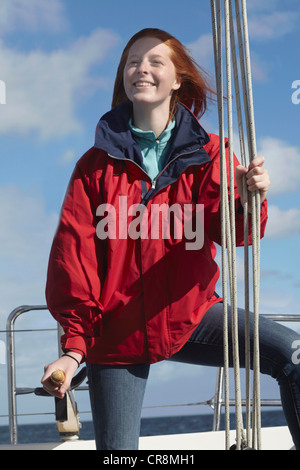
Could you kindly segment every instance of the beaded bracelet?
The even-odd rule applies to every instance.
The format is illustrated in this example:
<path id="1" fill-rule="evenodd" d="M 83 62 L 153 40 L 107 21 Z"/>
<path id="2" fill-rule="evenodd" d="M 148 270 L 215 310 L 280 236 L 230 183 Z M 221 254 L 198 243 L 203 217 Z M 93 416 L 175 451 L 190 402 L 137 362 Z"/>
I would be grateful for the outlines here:
<path id="1" fill-rule="evenodd" d="M 78 360 L 74 357 L 66 353 L 62 355 L 62 357 L 66 356 L 71 358 L 75 361 L 77 362 L 78 366 L 79 369 L 80 365 L 80 364 Z"/>

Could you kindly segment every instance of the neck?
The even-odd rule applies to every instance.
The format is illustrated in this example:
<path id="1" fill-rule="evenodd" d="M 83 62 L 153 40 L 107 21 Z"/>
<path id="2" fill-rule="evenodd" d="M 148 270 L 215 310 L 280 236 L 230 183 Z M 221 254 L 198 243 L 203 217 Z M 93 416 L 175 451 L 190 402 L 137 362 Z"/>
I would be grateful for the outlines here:
<path id="1" fill-rule="evenodd" d="M 133 122 L 136 127 L 142 130 L 147 131 L 152 130 L 155 134 L 158 138 L 163 132 L 167 126 L 169 122 L 169 106 L 162 110 L 161 107 L 153 107 L 142 105 L 144 106 L 133 105 Z"/>

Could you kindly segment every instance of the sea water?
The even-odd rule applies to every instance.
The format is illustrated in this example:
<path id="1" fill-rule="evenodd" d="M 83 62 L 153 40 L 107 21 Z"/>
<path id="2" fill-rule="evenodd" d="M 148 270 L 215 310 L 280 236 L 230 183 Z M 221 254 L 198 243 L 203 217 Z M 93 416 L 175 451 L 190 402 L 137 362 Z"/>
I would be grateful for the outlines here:
<path id="1" fill-rule="evenodd" d="M 142 418 L 141 425 L 141 436 L 149 436 L 171 434 L 175 434 L 212 431 L 213 422 L 213 414 L 201 414 L 199 415 L 171 416 L 165 417 L 160 417 Z M 60 442 L 60 437 L 55 422 L 50 423 L 36 424 L 22 424 L 18 426 L 18 443 L 22 444 L 35 443 L 39 443 Z M 285 426 L 286 424 L 282 410 L 269 410 L 261 412 L 262 427 Z M 79 436 L 80 439 L 89 440 L 94 439 L 93 426 L 91 421 L 83 421 Z M 0 426 L 0 444 L 9 444 L 9 430 L 8 426 Z M 235 415 L 231 414 L 232 429 L 234 429 Z M 221 419 L 221 424 L 220 429 L 225 429 Z"/>

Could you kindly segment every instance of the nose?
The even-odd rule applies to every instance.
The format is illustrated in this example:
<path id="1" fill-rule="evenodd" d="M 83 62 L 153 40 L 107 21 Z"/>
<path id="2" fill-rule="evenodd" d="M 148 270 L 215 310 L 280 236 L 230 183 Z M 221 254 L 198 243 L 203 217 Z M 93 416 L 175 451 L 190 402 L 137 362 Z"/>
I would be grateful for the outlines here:
<path id="1" fill-rule="evenodd" d="M 137 68 L 137 71 L 142 74 L 145 74 L 149 72 L 149 66 L 148 62 L 144 59 L 140 61 Z"/>

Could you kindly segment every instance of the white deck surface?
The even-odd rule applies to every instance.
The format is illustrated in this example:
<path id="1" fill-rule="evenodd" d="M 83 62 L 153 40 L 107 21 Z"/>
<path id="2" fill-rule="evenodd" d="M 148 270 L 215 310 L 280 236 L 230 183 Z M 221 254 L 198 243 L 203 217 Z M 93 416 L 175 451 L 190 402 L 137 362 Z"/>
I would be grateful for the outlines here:
<path id="1" fill-rule="evenodd" d="M 224 450 L 224 441 L 225 443 L 224 431 L 208 432 L 169 435 L 144 437 L 140 438 L 140 450 L 177 450 Z M 264 428 L 261 430 L 262 446 L 262 450 L 288 450 L 293 449 L 293 443 L 289 431 L 287 427 L 275 427 L 271 428 Z M 94 441 L 85 441 L 80 439 L 73 441 L 49 444 L 28 444 L 12 446 L 8 445 L 0 446 L 0 451 L 3 450 L 95 450 L 95 445 Z M 231 431 L 231 444 L 235 444 L 235 431 Z"/>

